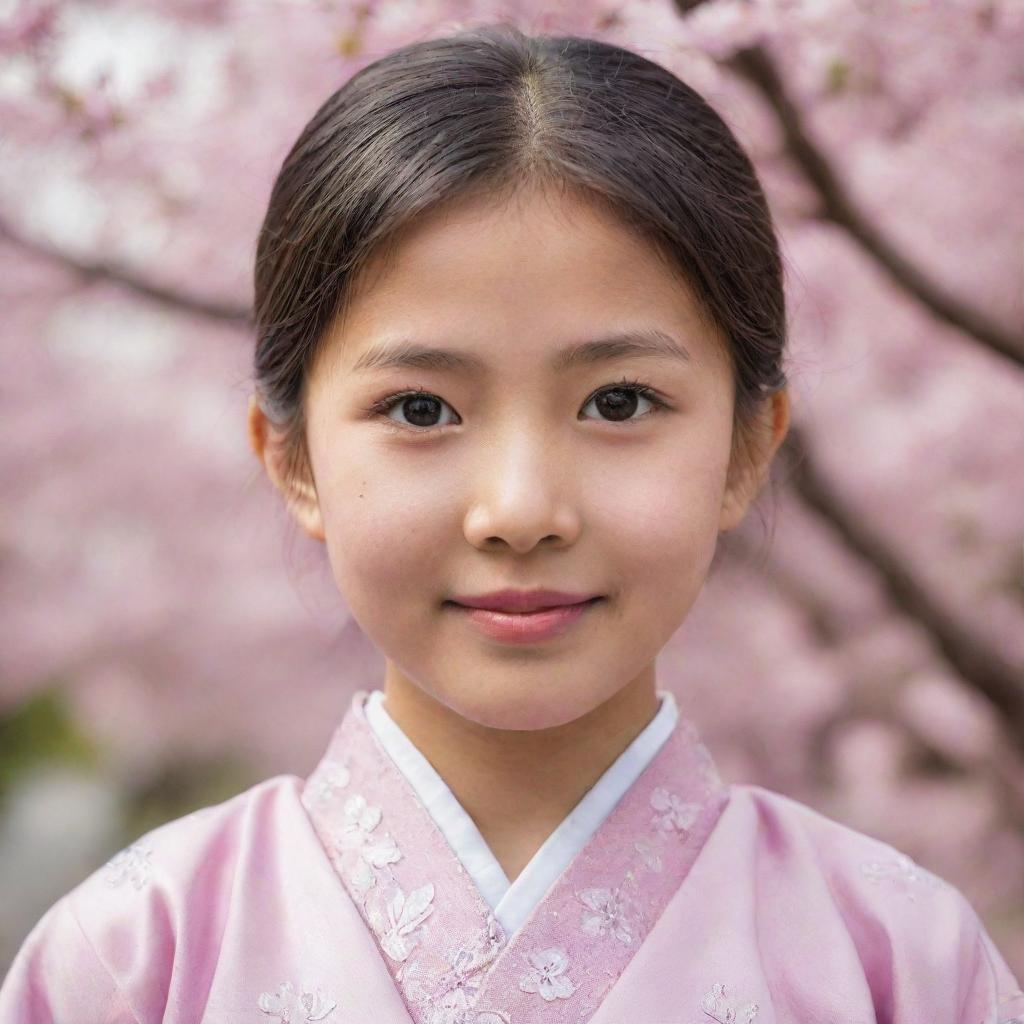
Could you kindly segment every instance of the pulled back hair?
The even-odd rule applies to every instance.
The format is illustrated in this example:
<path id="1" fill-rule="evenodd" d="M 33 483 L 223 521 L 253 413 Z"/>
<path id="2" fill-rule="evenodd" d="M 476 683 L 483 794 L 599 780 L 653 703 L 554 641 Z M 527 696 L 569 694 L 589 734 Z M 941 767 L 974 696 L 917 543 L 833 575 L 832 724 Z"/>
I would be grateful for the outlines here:
<path id="1" fill-rule="evenodd" d="M 751 161 L 724 121 L 695 90 L 659 64 L 620 46 L 578 36 L 530 35 L 502 22 L 400 47 L 361 69 L 320 106 L 290 149 L 276 178 L 256 247 L 254 308 L 256 398 L 283 446 L 285 481 L 311 483 L 304 406 L 306 383 L 328 327 L 343 315 L 371 258 L 393 252 L 400 232 L 421 215 L 458 200 L 486 194 L 499 203 L 530 187 L 552 187 L 581 195 L 649 243 L 694 292 L 702 316 L 724 341 L 734 380 L 733 456 L 747 452 L 754 422 L 769 397 L 787 384 L 781 364 L 786 338 L 786 317 L 781 258 L 770 211 Z"/>

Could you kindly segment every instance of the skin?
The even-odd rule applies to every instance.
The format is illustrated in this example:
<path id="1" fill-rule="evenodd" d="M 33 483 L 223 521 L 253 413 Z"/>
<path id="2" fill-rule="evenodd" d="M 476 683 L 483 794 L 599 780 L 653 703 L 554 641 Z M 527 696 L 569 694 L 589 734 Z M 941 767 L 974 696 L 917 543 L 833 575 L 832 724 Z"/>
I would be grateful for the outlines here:
<path id="1" fill-rule="evenodd" d="M 511 879 L 657 711 L 655 657 L 686 618 L 707 576 L 719 534 L 740 524 L 789 425 L 789 399 L 785 389 L 766 402 L 749 462 L 731 462 L 733 382 L 722 335 L 700 318 L 694 294 L 650 246 L 578 196 L 533 190 L 505 203 L 478 197 L 433 212 L 404 232 L 391 259 L 372 265 L 344 318 L 332 326 L 308 379 L 307 438 L 314 480 L 288 488 L 273 428 L 252 399 L 248 424 L 250 444 L 304 532 L 325 543 L 334 578 L 355 619 L 385 656 L 385 708 L 448 784 Z M 544 587 L 606 595 L 567 635 L 540 643 L 516 647 L 487 638 L 445 600 L 456 594 L 480 594 L 504 587 Z M 556 372 L 547 363 L 559 348 L 627 328 L 658 328 L 689 351 L 690 361 L 633 356 Z M 479 377 L 434 369 L 352 371 L 358 356 L 375 343 L 399 337 L 472 352 L 487 364 Z M 639 396 L 618 422 L 604 399 L 623 377 L 642 380 L 668 404 L 663 410 Z M 430 406 L 399 398 L 387 413 L 368 411 L 373 403 L 401 391 L 419 389 L 441 400 Z"/>

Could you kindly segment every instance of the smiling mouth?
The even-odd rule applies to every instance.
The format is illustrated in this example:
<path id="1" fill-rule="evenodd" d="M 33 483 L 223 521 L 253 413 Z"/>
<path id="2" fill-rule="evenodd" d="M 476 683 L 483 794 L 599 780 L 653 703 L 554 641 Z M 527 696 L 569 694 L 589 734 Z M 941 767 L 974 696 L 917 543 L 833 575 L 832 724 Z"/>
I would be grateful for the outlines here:
<path id="1" fill-rule="evenodd" d="M 585 601 L 572 604 L 558 605 L 551 605 L 525 612 L 502 609 L 486 609 L 494 614 L 504 615 L 527 618 L 562 609 L 582 607 L 603 600 L 603 596 L 596 596 Z M 473 611 L 481 610 L 449 600 L 444 600 L 443 606 Z"/>

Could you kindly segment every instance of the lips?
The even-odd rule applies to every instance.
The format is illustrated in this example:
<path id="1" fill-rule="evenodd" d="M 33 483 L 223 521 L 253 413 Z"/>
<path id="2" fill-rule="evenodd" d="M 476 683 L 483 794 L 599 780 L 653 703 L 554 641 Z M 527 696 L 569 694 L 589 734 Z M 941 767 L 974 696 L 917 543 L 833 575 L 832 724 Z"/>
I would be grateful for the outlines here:
<path id="1" fill-rule="evenodd" d="M 549 609 L 569 607 L 586 603 L 601 596 L 590 592 L 569 592 L 543 589 L 528 591 L 503 590 L 476 596 L 458 595 L 452 598 L 450 602 L 466 607 L 510 614 L 524 614 Z"/>
<path id="2" fill-rule="evenodd" d="M 590 616 L 590 609 L 602 601 L 602 596 L 567 605 L 553 606 L 529 612 L 511 612 L 462 606 L 453 602 L 448 602 L 455 610 L 486 637 L 507 644 L 534 644 L 554 639 L 566 633 Z"/>

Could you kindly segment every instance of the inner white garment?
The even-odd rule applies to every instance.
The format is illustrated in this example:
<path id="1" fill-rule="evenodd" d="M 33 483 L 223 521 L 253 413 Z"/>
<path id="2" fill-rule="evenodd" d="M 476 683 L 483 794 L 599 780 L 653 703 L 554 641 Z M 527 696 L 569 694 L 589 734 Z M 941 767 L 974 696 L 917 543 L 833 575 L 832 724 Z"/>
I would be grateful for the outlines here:
<path id="1" fill-rule="evenodd" d="M 512 884 L 469 815 L 437 772 L 385 710 L 383 690 L 372 690 L 364 706 L 368 723 L 447 840 L 509 937 L 524 923 L 535 906 L 578 853 L 659 750 L 674 729 L 679 715 L 675 697 L 669 691 L 659 691 L 660 705 L 656 715 L 603 774 L 541 846 Z"/>

